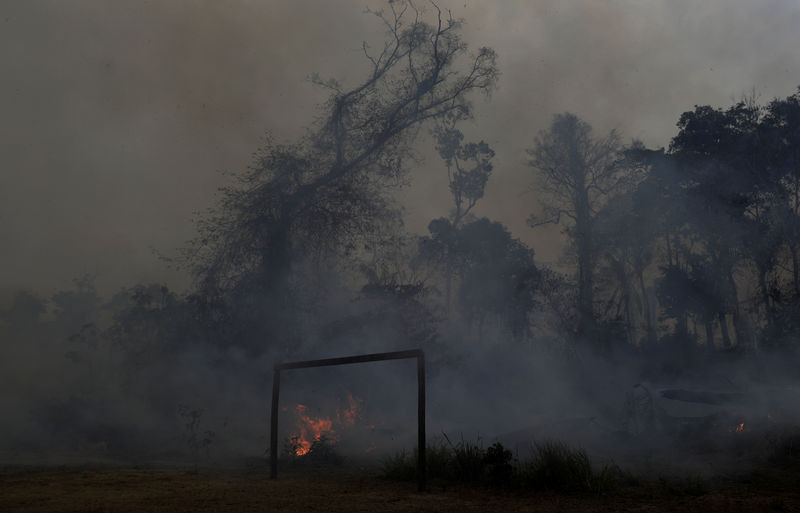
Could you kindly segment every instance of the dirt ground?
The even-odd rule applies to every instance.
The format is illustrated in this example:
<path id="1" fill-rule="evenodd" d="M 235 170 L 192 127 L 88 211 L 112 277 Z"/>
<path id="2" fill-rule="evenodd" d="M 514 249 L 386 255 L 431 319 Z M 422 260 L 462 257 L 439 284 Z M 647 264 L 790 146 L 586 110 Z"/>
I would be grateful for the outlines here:
<path id="1" fill-rule="evenodd" d="M 690 484 L 649 482 L 623 488 L 605 495 L 586 495 L 582 496 L 475 488 L 431 483 L 425 493 L 417 493 L 415 483 L 390 482 L 363 471 L 310 472 L 289 472 L 272 482 L 264 471 L 204 471 L 94 468 L 22 469 L 0 470 L 0 511 L 5 512 L 222 512 L 373 512 L 482 512 L 486 511 L 521 512 L 674 512 L 701 511 L 705 513 L 771 511 L 800 511 L 800 482 L 795 474 L 757 474 L 697 487 Z"/>

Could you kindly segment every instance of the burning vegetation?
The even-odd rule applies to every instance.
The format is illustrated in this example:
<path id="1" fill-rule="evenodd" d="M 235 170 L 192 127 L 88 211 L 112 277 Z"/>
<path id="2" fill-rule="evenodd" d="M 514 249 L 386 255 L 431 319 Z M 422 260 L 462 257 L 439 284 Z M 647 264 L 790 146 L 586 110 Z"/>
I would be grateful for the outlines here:
<path id="1" fill-rule="evenodd" d="M 308 454 L 315 443 L 333 445 L 339 441 L 340 437 L 334 428 L 339 429 L 353 428 L 361 417 L 361 406 L 364 401 L 347 392 L 346 398 L 347 406 L 342 409 L 337 408 L 333 421 L 330 416 L 322 417 L 313 417 L 309 415 L 307 406 L 302 404 L 296 404 L 294 411 L 296 419 L 295 426 L 297 431 L 289 435 L 288 446 L 289 452 L 297 456 L 303 456 Z"/>

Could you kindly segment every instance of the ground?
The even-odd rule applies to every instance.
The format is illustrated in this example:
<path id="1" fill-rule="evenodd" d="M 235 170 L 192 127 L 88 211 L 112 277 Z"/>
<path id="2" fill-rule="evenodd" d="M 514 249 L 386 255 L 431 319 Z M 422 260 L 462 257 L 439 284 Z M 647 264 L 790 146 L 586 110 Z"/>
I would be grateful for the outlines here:
<path id="1" fill-rule="evenodd" d="M 482 512 L 486 511 L 519 512 L 676 512 L 699 511 L 705 513 L 769 511 L 800 511 L 800 481 L 797 473 L 754 473 L 736 478 L 698 484 L 690 480 L 670 482 L 656 480 L 638 483 L 604 495 L 575 495 L 457 486 L 431 482 L 426 493 L 417 493 L 416 483 L 390 482 L 366 471 L 350 470 L 289 472 L 272 482 L 263 470 L 205 470 L 90 468 L 61 468 L 53 469 L 13 468 L 0 471 L 0 512 L 79 512 L 88 513 L 157 512 L 345 512 Z"/>

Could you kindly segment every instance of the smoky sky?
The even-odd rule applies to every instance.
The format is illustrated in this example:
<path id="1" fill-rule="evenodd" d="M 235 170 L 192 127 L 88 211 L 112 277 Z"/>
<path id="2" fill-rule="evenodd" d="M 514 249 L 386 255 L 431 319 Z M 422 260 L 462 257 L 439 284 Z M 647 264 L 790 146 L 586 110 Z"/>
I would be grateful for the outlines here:
<path id="1" fill-rule="evenodd" d="M 6 1 L 0 7 L 0 289 L 4 300 L 18 287 L 50 293 L 86 273 L 96 274 L 99 288 L 106 292 L 137 282 L 163 281 L 181 289 L 188 280 L 156 258 L 153 251 L 171 255 L 193 234 L 192 216 L 213 205 L 217 188 L 227 183 L 220 171 L 243 170 L 268 131 L 278 140 L 291 141 L 313 122 L 325 94 L 307 80 L 313 72 L 354 85 L 364 69 L 361 40 L 380 43 L 380 22 L 364 10 L 382 3 L 353 0 L 187 1 Z M 800 83 L 800 3 L 793 0 L 667 0 L 485 1 L 464 0 L 440 3 L 466 22 L 463 33 L 471 47 L 490 46 L 497 50 L 502 77 L 490 101 L 475 98 L 475 120 L 463 127 L 468 138 L 487 140 L 496 151 L 495 169 L 477 213 L 501 221 L 535 249 L 539 262 L 553 262 L 561 251 L 556 229 L 536 232 L 525 226 L 525 219 L 536 207 L 536 191 L 523 194 L 533 179 L 523 151 L 556 113 L 568 110 L 590 122 L 598 133 L 617 128 L 626 140 L 637 138 L 654 147 L 667 146 L 679 115 L 699 103 L 723 107 L 753 90 L 762 102 L 792 94 Z M 429 148 L 421 147 L 424 163 L 412 172 L 412 184 L 400 194 L 411 230 L 422 232 L 430 219 L 448 214 L 446 175 Z"/>

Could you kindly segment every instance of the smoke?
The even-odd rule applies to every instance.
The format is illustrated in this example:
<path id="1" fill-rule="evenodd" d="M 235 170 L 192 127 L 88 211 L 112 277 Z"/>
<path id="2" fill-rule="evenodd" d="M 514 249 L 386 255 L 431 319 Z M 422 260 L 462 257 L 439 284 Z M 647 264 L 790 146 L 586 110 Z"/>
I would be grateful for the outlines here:
<path id="1" fill-rule="evenodd" d="M 229 182 L 218 170 L 244 170 L 266 131 L 283 141 L 294 141 L 314 120 L 325 94 L 306 80 L 311 73 L 357 82 L 366 68 L 360 40 L 381 41 L 381 28 L 360 2 L 280 1 L 111 3 L 87 0 L 70 2 L 18 2 L 5 6 L 0 22 L 0 60 L 5 65 L 0 91 L 2 157 L 0 179 L 0 292 L 6 307 L 21 287 L 48 296 L 69 286 L 72 277 L 94 274 L 102 297 L 136 283 L 167 283 L 177 291 L 189 287 L 189 277 L 157 260 L 153 251 L 171 256 L 195 234 L 192 215 L 213 205 L 217 188 Z M 536 193 L 521 194 L 534 181 L 524 151 L 557 111 L 576 111 L 601 133 L 613 127 L 654 147 L 668 144 L 678 114 L 697 104 L 722 105 L 753 88 L 765 98 L 783 95 L 797 87 L 800 10 L 795 2 L 703 2 L 570 2 L 441 3 L 466 20 L 465 39 L 472 45 L 488 45 L 498 52 L 503 76 L 490 101 L 475 101 L 475 121 L 464 127 L 468 140 L 486 140 L 495 151 L 494 173 L 475 213 L 501 221 L 536 251 L 537 264 L 557 261 L 564 241 L 557 229 L 532 232 L 524 221 L 537 206 Z M 2 412 L 10 412 L 0 427 L 5 461 L 61 461 L 71 454 L 127 459 L 138 452 L 152 459 L 177 457 L 168 451 L 261 456 L 267 444 L 267 411 L 272 364 L 289 356 L 273 352 L 253 357 L 240 348 L 218 348 L 207 341 L 185 340 L 186 347 L 155 348 L 142 362 L 125 349 L 59 323 L 58 314 L 50 310 L 35 329 L 6 322 L 0 365 L 13 393 L 0 394 Z M 500 438 L 511 444 L 567 433 L 586 444 L 608 443 L 625 419 L 626 405 L 640 397 L 645 362 L 624 354 L 612 363 L 585 353 L 565 357 L 556 333 L 540 333 L 526 346 L 510 346 L 506 332 L 488 330 L 479 337 L 450 326 L 429 350 L 429 433 Z M 347 391 L 364 399 L 364 415 L 380 429 L 386 451 L 413 443 L 415 376 L 405 361 L 360 369 L 286 374 L 284 406 L 316 401 L 319 408 L 334 408 Z M 290 357 L 318 358 L 407 348 L 396 326 L 416 322 L 401 318 L 362 323 L 337 338 L 325 336 L 338 318 L 364 319 L 378 308 L 333 296 L 326 314 L 301 334 L 305 345 Z M 398 200 L 406 207 L 406 227 L 418 233 L 449 210 L 446 173 L 423 135 L 419 152 L 426 158 Z M 658 407 L 680 418 L 688 407 L 659 397 L 659 389 L 708 385 L 692 377 L 662 382 L 643 383 Z M 733 383 L 712 383 L 718 389 L 757 390 L 758 372 L 736 367 L 722 371 Z M 102 311 L 99 331 L 112 327 L 114 310 Z M 284 434 L 292 430 L 290 412 L 282 416 Z M 139 341 L 160 340 L 150 334 L 139 334 Z"/>
<path id="2" fill-rule="evenodd" d="M 244 169 L 266 130 L 282 140 L 292 140 L 309 125 L 324 94 L 305 80 L 312 73 L 347 80 L 365 71 L 360 40 L 379 42 L 382 29 L 360 2 L 180 2 L 115 5 L 89 0 L 76 2 L 13 2 L 3 12 L 0 58 L 6 67 L 0 93 L 3 172 L 0 181 L 0 234 L 8 250 L 0 267 L 0 287 L 8 291 L 23 287 L 52 292 L 87 272 L 97 274 L 99 286 L 106 294 L 132 282 L 166 281 L 180 288 L 187 285 L 185 277 L 153 258 L 152 248 L 169 256 L 193 234 L 192 213 L 207 208 L 224 179 L 217 171 Z M 797 81 L 798 5 L 776 0 L 768 8 L 749 2 L 705 2 L 702 7 L 682 2 L 564 2 L 442 3 L 457 17 L 466 18 L 465 35 L 469 43 L 492 46 L 500 55 L 503 78 L 490 103 L 478 102 L 473 137 L 486 139 L 497 152 L 495 174 L 478 214 L 501 220 L 536 249 L 541 261 L 555 261 L 560 243 L 556 233 L 532 232 L 523 222 L 536 203 L 532 194 L 520 195 L 532 181 L 523 151 L 557 111 L 575 111 L 601 131 L 614 127 L 653 146 L 666 145 L 674 130 L 675 115 L 697 104 L 721 105 L 753 88 L 767 99 L 793 90 Z M 422 233 L 428 221 L 447 211 L 439 163 L 430 158 L 403 197 L 409 211 L 409 226 Z"/>

